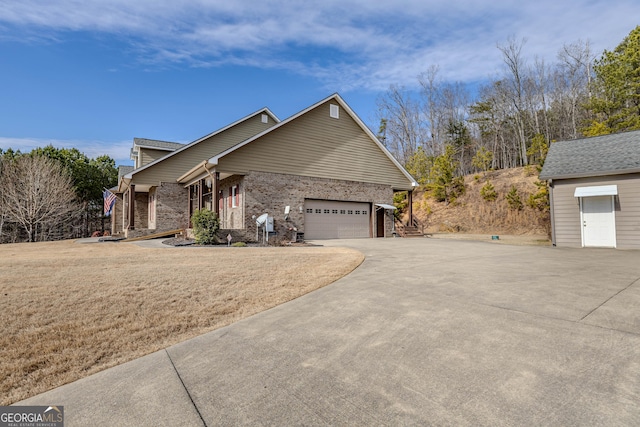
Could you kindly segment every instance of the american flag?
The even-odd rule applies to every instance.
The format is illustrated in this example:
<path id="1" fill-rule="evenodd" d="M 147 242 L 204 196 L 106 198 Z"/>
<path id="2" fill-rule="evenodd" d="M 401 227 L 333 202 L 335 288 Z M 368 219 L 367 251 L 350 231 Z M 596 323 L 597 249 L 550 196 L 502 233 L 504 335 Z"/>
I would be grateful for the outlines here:
<path id="1" fill-rule="evenodd" d="M 105 217 L 110 215 L 116 200 L 116 195 L 108 190 L 105 189 L 103 193 L 104 205 L 104 213 Z"/>

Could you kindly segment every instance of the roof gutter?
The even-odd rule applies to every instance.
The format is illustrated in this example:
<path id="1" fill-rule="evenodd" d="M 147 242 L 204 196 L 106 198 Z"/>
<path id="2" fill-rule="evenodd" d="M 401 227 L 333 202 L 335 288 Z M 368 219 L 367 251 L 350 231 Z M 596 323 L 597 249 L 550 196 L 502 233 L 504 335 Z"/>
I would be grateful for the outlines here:
<path id="1" fill-rule="evenodd" d="M 640 168 L 633 168 L 635 169 L 618 170 L 602 171 L 590 173 L 584 172 L 571 174 L 547 176 L 541 175 L 539 177 L 540 180 L 549 180 L 572 179 L 594 177 L 608 176 L 630 174 L 636 173 L 640 173 Z"/>
<path id="2" fill-rule="evenodd" d="M 184 174 L 175 180 L 179 183 L 189 185 L 195 176 L 197 176 L 203 172 L 203 168 L 206 174 L 213 178 L 213 176 L 210 169 L 207 168 L 207 165 L 210 164 L 206 159 L 192 168 Z"/>

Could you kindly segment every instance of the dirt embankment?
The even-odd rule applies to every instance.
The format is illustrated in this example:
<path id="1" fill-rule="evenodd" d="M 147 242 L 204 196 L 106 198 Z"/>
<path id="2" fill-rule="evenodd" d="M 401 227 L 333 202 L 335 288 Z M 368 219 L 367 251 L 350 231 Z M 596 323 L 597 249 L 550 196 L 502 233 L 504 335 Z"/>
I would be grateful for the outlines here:
<path id="1" fill-rule="evenodd" d="M 515 168 L 465 176 L 465 193 L 452 203 L 438 202 L 427 193 L 418 192 L 414 196 L 414 214 L 425 226 L 425 232 L 434 233 L 500 234 L 548 236 L 550 231 L 550 222 L 548 209 L 542 211 L 527 204 L 530 195 L 537 193 L 540 188 L 535 184 L 538 180 L 538 171 L 533 167 L 527 168 Z M 513 185 L 516 189 L 518 196 L 523 207 L 519 210 L 510 205 L 506 197 Z M 489 180 L 495 191 L 495 200 L 488 200 L 481 195 L 481 190 Z"/>

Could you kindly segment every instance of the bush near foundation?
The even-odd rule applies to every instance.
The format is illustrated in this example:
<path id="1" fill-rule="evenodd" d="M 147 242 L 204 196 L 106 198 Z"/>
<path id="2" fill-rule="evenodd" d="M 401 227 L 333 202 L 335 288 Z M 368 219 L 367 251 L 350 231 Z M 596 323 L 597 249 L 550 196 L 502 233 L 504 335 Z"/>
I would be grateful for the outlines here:
<path id="1" fill-rule="evenodd" d="M 206 245 L 210 245 L 218 243 L 218 240 L 216 234 L 219 228 L 219 219 L 215 212 L 207 209 L 201 209 L 195 211 L 191 219 L 195 237 L 196 244 Z"/>

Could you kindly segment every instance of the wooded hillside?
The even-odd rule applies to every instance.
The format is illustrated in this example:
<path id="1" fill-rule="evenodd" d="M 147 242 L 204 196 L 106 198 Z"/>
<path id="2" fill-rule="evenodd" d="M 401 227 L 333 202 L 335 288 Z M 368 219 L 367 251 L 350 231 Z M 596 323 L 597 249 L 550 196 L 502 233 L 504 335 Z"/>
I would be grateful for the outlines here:
<path id="1" fill-rule="evenodd" d="M 613 50 L 594 55 L 588 41 L 580 40 L 560 46 L 554 63 L 549 64 L 539 58 L 526 57 L 526 40 L 510 40 L 497 46 L 502 55 L 504 72 L 477 89 L 459 82 L 441 82 L 438 65 L 431 65 L 418 78 L 420 92 L 412 91 L 393 85 L 378 101 L 380 125 L 378 137 L 423 186 L 439 186 L 445 188 L 437 198 L 448 199 L 447 186 L 455 186 L 454 179 L 470 173 L 542 164 L 549 146 L 554 141 L 640 129 L 640 26 L 638 26 Z"/>
<path id="2" fill-rule="evenodd" d="M 535 167 L 521 167 L 487 172 L 487 174 L 472 174 L 464 177 L 465 189 L 454 201 L 437 201 L 430 192 L 418 192 L 414 196 L 414 214 L 425 227 L 424 231 L 430 233 L 456 232 L 482 234 L 524 234 L 547 235 L 550 231 L 549 212 L 545 204 L 546 187 L 541 187 L 537 178 L 538 172 Z"/>

